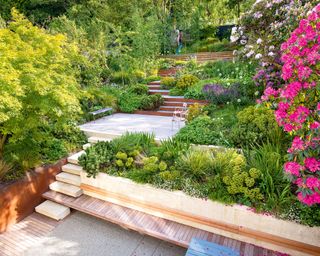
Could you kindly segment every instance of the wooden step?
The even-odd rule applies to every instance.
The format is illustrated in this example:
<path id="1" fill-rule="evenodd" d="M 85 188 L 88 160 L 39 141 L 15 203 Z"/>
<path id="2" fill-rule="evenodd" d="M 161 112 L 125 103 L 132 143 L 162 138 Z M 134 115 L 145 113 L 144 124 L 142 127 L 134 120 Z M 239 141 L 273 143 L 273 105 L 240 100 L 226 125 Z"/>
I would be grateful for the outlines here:
<path id="1" fill-rule="evenodd" d="M 70 196 L 74 197 L 78 197 L 82 195 L 83 193 L 82 189 L 76 186 L 68 184 L 58 181 L 51 183 L 49 186 L 50 189 L 57 192 Z"/>
<path id="2" fill-rule="evenodd" d="M 81 176 L 80 175 L 81 171 L 83 170 L 81 166 L 69 163 L 67 164 L 62 166 L 62 171 L 68 173 L 75 175 Z"/>
<path id="3" fill-rule="evenodd" d="M 176 102 L 192 103 L 207 104 L 208 104 L 208 101 L 204 100 L 188 99 L 187 99 L 182 96 L 165 96 L 163 97 L 165 102 L 167 101 Z"/>
<path id="4" fill-rule="evenodd" d="M 214 242 L 218 244 L 224 245 L 228 244 L 232 248 L 242 251 L 245 256 L 267 255 L 276 256 L 277 254 L 273 251 L 239 241 L 220 235 L 196 228 L 192 227 L 159 217 L 139 211 L 91 197 L 87 195 L 83 195 L 77 199 L 51 191 L 43 193 L 44 198 L 60 203 L 66 206 L 85 213 L 102 219 L 121 226 L 138 232 L 144 234 L 187 248 L 193 238 L 197 238 L 204 239 L 210 242 Z M 248 245 L 252 249 L 243 251 Z"/>
<path id="5" fill-rule="evenodd" d="M 162 86 L 161 88 L 161 85 L 150 85 L 147 87 L 151 90 L 161 90 Z"/>
<path id="6" fill-rule="evenodd" d="M 73 164 L 78 165 L 78 159 L 81 155 L 85 153 L 85 151 L 83 150 L 79 152 L 70 156 L 67 158 L 68 162 Z"/>
<path id="7" fill-rule="evenodd" d="M 47 200 L 45 201 L 36 207 L 35 206 L 35 211 L 41 214 L 56 220 L 61 220 L 63 219 L 70 214 L 70 208 L 66 206 L 60 204 L 49 200 Z"/>
<path id="8" fill-rule="evenodd" d="M 56 180 L 62 182 L 72 185 L 76 186 L 80 186 L 81 182 L 80 176 L 72 174 L 66 172 L 62 172 L 56 175 Z"/>
<path id="9" fill-rule="evenodd" d="M 188 106 L 191 105 L 195 104 L 191 102 L 180 102 L 168 101 L 164 101 L 163 106 L 171 106 L 182 107 L 183 105 L 183 104 L 187 103 Z M 201 105 L 207 105 L 204 103 L 197 103 Z"/>
<path id="10" fill-rule="evenodd" d="M 177 107 L 178 106 L 160 106 L 159 110 L 168 111 L 169 111 L 173 112 Z M 181 107 L 183 104 L 182 102 Z"/>
<path id="11" fill-rule="evenodd" d="M 161 80 L 160 82 L 159 80 L 157 81 L 153 81 L 148 84 L 149 85 L 160 85 Z"/>
<path id="12" fill-rule="evenodd" d="M 137 110 L 139 111 L 135 111 L 134 114 L 148 115 L 161 116 L 168 116 L 172 117 L 173 116 L 173 112 L 169 111 L 149 111 Z"/>
<path id="13" fill-rule="evenodd" d="M 149 90 L 149 94 L 158 94 L 165 95 L 169 95 L 169 90 L 160 90 L 162 89 L 158 90 L 159 89 L 155 90 Z"/>

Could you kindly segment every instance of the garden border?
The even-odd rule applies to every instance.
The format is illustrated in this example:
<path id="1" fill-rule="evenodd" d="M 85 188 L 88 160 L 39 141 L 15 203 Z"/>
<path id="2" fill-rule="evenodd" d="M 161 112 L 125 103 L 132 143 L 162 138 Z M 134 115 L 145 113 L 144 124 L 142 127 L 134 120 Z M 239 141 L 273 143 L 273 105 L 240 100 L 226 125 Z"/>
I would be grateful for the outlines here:
<path id="1" fill-rule="evenodd" d="M 9 226 L 18 222 L 26 217 L 31 214 L 34 210 L 35 206 L 39 205 L 43 201 L 42 194 L 49 189 L 49 184 L 55 181 L 55 176 L 61 172 L 61 167 L 67 163 L 66 157 L 53 164 L 35 168 L 35 169 L 27 173 L 25 177 L 10 184 L 6 185 L 0 189 L 0 233 L 5 232 Z"/>
<path id="2" fill-rule="evenodd" d="M 308 227 L 299 224 L 277 219 L 273 217 L 255 213 L 251 211 L 246 207 L 238 205 L 231 206 L 220 203 L 202 199 L 191 197 L 180 191 L 169 191 L 156 188 L 149 185 L 136 183 L 126 178 L 116 177 L 103 173 L 99 173 L 96 178 L 88 178 L 86 172 L 81 172 L 81 187 L 87 195 L 127 207 L 170 220 L 191 226 L 246 242 L 251 243 L 270 249 L 284 252 L 295 255 L 316 255 L 320 254 L 320 248 L 318 244 L 320 236 L 320 229 L 316 227 Z M 216 212 L 213 219 L 211 212 Z"/>

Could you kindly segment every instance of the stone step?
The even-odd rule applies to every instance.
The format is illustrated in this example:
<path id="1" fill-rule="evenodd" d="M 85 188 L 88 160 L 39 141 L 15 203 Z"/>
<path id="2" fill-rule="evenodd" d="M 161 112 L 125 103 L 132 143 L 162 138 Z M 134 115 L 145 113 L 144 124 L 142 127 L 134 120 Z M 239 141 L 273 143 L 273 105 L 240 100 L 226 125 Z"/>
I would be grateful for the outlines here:
<path id="1" fill-rule="evenodd" d="M 47 200 L 35 207 L 35 211 L 41 214 L 56 220 L 61 220 L 63 219 L 70 214 L 70 208 L 52 201 L 48 200 Z"/>
<path id="2" fill-rule="evenodd" d="M 179 102 L 168 101 L 164 101 L 163 105 L 159 108 L 164 107 L 170 107 L 168 106 L 175 107 L 181 107 L 186 103 L 187 103 L 188 106 L 195 104 L 191 102 Z M 198 103 L 201 105 L 207 105 L 204 103 Z"/>
<path id="3" fill-rule="evenodd" d="M 58 181 L 51 183 L 49 186 L 50 189 L 57 192 L 70 196 L 74 197 L 78 197 L 82 195 L 83 193 L 82 189 L 76 186 L 68 184 Z"/>
<path id="4" fill-rule="evenodd" d="M 87 143 L 82 146 L 83 150 L 85 150 L 91 146 L 91 143 Z"/>
<path id="5" fill-rule="evenodd" d="M 112 138 L 107 138 L 92 136 L 93 137 L 89 137 L 88 140 L 90 143 L 94 144 L 100 141 L 110 141 L 108 142 L 112 141 Z"/>
<path id="6" fill-rule="evenodd" d="M 163 90 L 159 89 L 161 90 L 149 90 L 149 94 L 158 94 L 165 95 L 169 95 L 169 90 Z"/>
<path id="7" fill-rule="evenodd" d="M 85 153 L 85 151 L 83 150 L 75 154 L 68 157 L 67 159 L 69 163 L 73 164 L 78 165 L 78 159 L 81 155 Z"/>
<path id="8" fill-rule="evenodd" d="M 66 172 L 62 172 L 56 175 L 56 180 L 62 182 L 72 185 L 76 186 L 80 186 L 81 182 L 80 176 L 72 174 Z"/>
<path id="9" fill-rule="evenodd" d="M 62 167 L 62 171 L 68 173 L 75 175 L 81 176 L 80 175 L 81 171 L 83 170 L 81 166 L 69 163 L 63 166 Z"/>

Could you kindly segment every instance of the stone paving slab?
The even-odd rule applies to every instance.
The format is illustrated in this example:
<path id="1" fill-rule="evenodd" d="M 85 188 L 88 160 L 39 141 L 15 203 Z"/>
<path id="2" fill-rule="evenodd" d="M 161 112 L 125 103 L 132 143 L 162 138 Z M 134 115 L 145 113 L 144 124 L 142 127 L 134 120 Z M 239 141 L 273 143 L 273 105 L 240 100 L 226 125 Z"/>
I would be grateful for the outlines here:
<path id="1" fill-rule="evenodd" d="M 172 124 L 172 117 L 161 116 L 157 116 L 134 114 L 128 114 L 118 113 L 112 115 L 101 118 L 91 122 L 86 123 L 80 126 L 80 129 L 85 132 L 89 136 L 104 136 L 113 135 L 118 136 L 127 132 L 143 132 L 154 133 L 157 139 L 164 139 L 169 138 L 173 136 L 178 132 L 179 128 L 177 123 Z M 184 122 L 180 122 L 180 127 L 184 127 Z"/>

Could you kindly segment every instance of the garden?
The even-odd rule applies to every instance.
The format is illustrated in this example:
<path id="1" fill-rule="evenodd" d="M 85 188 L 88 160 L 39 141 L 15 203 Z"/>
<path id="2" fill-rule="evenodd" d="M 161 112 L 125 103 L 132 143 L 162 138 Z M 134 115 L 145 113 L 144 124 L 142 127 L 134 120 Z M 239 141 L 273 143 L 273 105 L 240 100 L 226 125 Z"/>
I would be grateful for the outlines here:
<path id="1" fill-rule="evenodd" d="M 101 141 L 87 148 L 79 161 L 88 178 L 95 178 L 101 173 L 127 179 L 168 191 L 181 191 L 190 196 L 230 205 L 245 205 L 256 212 L 308 226 L 320 226 L 320 81 L 320 5 L 313 1 L 294 0 L 272 1 L 228 1 L 221 12 L 209 4 L 189 11 L 188 1 L 162 9 L 161 1 L 155 1 L 152 5 L 147 1 L 71 1 L 65 5 L 60 1 L 34 1 L 32 9 L 28 4 L 8 2 L 0 8 L 0 163 L 0 180 L 4 185 L 23 177 L 28 170 L 40 165 L 53 163 L 73 152 L 79 151 L 87 139 L 77 126 L 93 119 L 90 112 L 112 106 L 115 112 L 132 113 L 138 110 L 157 110 L 165 101 L 161 94 L 149 94 L 148 82 L 160 81 L 161 90 L 169 90 L 169 95 L 206 102 L 190 104 L 186 118 L 186 124 L 174 137 L 159 142 L 152 133 L 128 133 L 111 141 Z M 234 51 L 234 59 L 200 63 L 191 57 L 185 61 L 161 57 L 175 51 L 172 34 L 174 26 L 180 26 L 189 38 L 182 52 L 218 51 Z M 159 76 L 159 70 L 176 70 L 173 76 Z M 237 25 L 221 27 L 232 15 Z M 210 24 L 208 20 L 220 20 L 215 24 Z"/>

